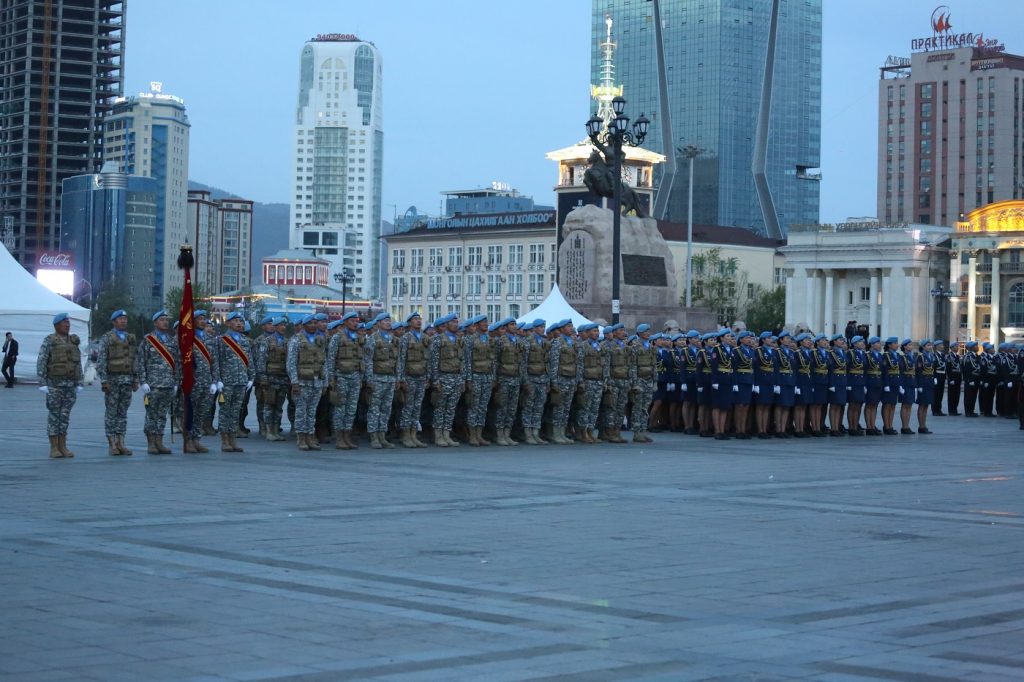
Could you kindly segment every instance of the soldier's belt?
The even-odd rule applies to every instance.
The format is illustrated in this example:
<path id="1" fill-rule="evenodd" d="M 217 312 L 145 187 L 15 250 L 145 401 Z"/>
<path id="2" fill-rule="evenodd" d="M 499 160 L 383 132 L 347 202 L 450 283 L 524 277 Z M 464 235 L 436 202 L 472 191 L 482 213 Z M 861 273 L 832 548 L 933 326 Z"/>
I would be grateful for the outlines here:
<path id="1" fill-rule="evenodd" d="M 791 375 L 793 374 L 792 370 L 786 369 L 780 369 L 780 373 L 783 374 Z"/>
<path id="2" fill-rule="evenodd" d="M 881 376 L 881 371 L 879 370 L 868 370 L 867 369 L 866 374 L 872 376 Z"/>
<path id="3" fill-rule="evenodd" d="M 739 373 L 748 374 L 752 374 L 753 370 L 751 369 L 737 369 L 739 370 L 735 370 Z M 718 371 L 732 371 L 730 370 L 721 370 L 721 369 Z"/>
<path id="4" fill-rule="evenodd" d="M 734 371 L 730 368 L 719 368 L 718 371 L 720 373 L 731 373 Z"/>
<path id="5" fill-rule="evenodd" d="M 823 375 L 827 375 L 828 373 L 828 369 L 816 369 L 814 370 L 815 374 Z"/>

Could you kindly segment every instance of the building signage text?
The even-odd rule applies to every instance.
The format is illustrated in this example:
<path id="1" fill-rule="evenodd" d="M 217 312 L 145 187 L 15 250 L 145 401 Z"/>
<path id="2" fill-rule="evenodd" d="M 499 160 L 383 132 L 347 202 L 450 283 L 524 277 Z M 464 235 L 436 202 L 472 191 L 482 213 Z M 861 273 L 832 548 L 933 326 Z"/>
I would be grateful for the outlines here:
<path id="1" fill-rule="evenodd" d="M 40 268 L 59 269 L 72 269 L 72 255 L 69 253 L 56 252 L 58 253 L 50 253 L 44 252 L 39 256 L 38 265 Z"/>
<path id="2" fill-rule="evenodd" d="M 933 35 L 929 37 L 916 38 L 911 41 L 911 51 L 947 50 L 972 47 L 994 54 L 1003 51 L 1004 47 L 998 40 L 985 38 L 984 34 L 969 32 L 954 32 L 950 9 L 944 5 L 940 5 L 932 12 L 930 23 Z"/>
<path id="3" fill-rule="evenodd" d="M 426 224 L 428 229 L 444 229 L 515 226 L 533 226 L 554 225 L 555 211 L 540 211 L 536 212 L 510 213 L 485 215 L 469 215 L 427 219 Z"/>

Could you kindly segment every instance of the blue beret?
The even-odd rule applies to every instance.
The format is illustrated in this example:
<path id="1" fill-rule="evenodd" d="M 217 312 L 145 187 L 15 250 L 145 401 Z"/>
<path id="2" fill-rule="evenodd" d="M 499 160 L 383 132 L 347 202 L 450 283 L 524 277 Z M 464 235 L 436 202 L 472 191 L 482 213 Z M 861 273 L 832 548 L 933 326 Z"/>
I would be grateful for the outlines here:
<path id="1" fill-rule="evenodd" d="M 759 339 L 767 339 L 773 336 L 771 332 L 769 331 L 762 331 L 759 335 Z"/>
<path id="2" fill-rule="evenodd" d="M 680 332 L 677 332 L 672 334 L 670 338 L 674 341 L 682 340 L 687 338 L 688 337 L 684 334 Z"/>
<path id="3" fill-rule="evenodd" d="M 349 319 L 358 318 L 358 313 L 354 311 L 346 313 L 341 319 L 340 317 L 340 322 L 344 322 Z"/>
<path id="4" fill-rule="evenodd" d="M 615 331 L 619 329 L 624 329 L 624 325 L 621 323 L 615 323 L 604 328 L 604 333 L 606 334 Z"/>
<path id="5" fill-rule="evenodd" d="M 642 323 L 636 327 L 636 333 L 639 334 L 650 330 L 651 329 L 650 325 L 646 323 Z"/>
<path id="6" fill-rule="evenodd" d="M 417 311 L 413 311 L 405 318 L 405 322 L 407 323 L 411 321 L 414 317 L 421 317 L 420 313 Z"/>
<path id="7" fill-rule="evenodd" d="M 341 319 L 330 322 L 327 327 L 328 331 L 336 328 L 342 324 L 342 320 L 339 320 Z"/>
<path id="8" fill-rule="evenodd" d="M 872 336 L 867 339 L 867 344 L 872 345 L 876 343 L 878 343 L 882 340 L 877 336 Z"/>
<path id="9" fill-rule="evenodd" d="M 978 345 L 976 341 L 970 341 L 966 343 L 966 348 L 975 349 L 976 349 Z"/>
<path id="10" fill-rule="evenodd" d="M 533 322 L 534 326 L 542 326 L 546 325 L 546 321 L 544 319 L 540 318 L 536 318 Z"/>
<path id="11" fill-rule="evenodd" d="M 260 324 L 263 325 L 269 324 L 273 324 L 273 319 L 274 319 L 272 315 L 267 315 L 261 320 Z"/>
<path id="12" fill-rule="evenodd" d="M 842 334 L 834 334 L 829 340 L 833 342 L 842 339 L 846 337 Z"/>
<path id="13" fill-rule="evenodd" d="M 668 336 L 662 333 L 658 332 L 653 334 L 649 337 L 649 340 L 654 341 L 658 340 L 662 338 L 668 338 Z"/>
<path id="14" fill-rule="evenodd" d="M 633 341 L 637 339 L 639 337 L 635 334 L 628 336 L 628 341 Z"/>
<path id="15" fill-rule="evenodd" d="M 986 350 L 993 348 L 992 344 L 989 342 L 985 342 L 982 344 L 982 348 Z"/>
<path id="16" fill-rule="evenodd" d="M 314 315 L 310 314 L 305 315 L 301 320 L 301 324 L 303 324 L 304 325 L 315 321 Z"/>
<path id="17" fill-rule="evenodd" d="M 894 336 L 886 337 L 885 344 L 898 343 L 898 338 Z"/>
<path id="18" fill-rule="evenodd" d="M 712 339 L 717 338 L 717 333 L 711 332 L 712 333 L 707 333 L 703 334 L 700 338 L 702 341 L 706 341 Z"/>
<path id="19" fill-rule="evenodd" d="M 813 342 L 817 343 L 822 340 L 826 340 L 828 338 L 823 334 L 818 334 L 812 338 Z"/>
<path id="20" fill-rule="evenodd" d="M 698 338 L 702 335 L 696 330 L 691 329 L 686 333 L 686 337 L 689 338 Z"/>
<path id="21" fill-rule="evenodd" d="M 577 332 L 584 332 L 589 331 L 598 327 L 597 323 L 587 323 L 577 327 Z"/>
<path id="22" fill-rule="evenodd" d="M 390 313 L 385 311 L 380 313 L 373 319 L 373 323 L 375 324 L 383 320 L 387 319 L 391 319 Z"/>
<path id="23" fill-rule="evenodd" d="M 500 328 L 502 326 L 501 322 L 503 322 L 499 320 L 490 324 L 487 328 L 489 332 L 493 332 Z"/>
<path id="24" fill-rule="evenodd" d="M 207 311 L 200 309 L 194 311 L 193 316 L 195 318 L 202 317 L 206 317 L 207 315 Z"/>
<path id="25" fill-rule="evenodd" d="M 283 324 L 287 324 L 289 321 L 288 317 L 284 315 L 276 317 L 274 322 L 275 326 Z"/>
<path id="26" fill-rule="evenodd" d="M 120 309 L 113 312 L 110 316 L 110 322 L 118 318 L 123 316 L 127 317 L 127 313 L 124 309 Z"/>
<path id="27" fill-rule="evenodd" d="M 314 319 L 318 321 L 324 321 L 328 319 L 328 316 L 324 313 L 317 313 L 314 315 Z"/>
<path id="28" fill-rule="evenodd" d="M 565 318 L 556 322 L 549 328 L 560 329 L 567 325 L 572 324 L 572 320 L 569 318 Z"/>
<path id="29" fill-rule="evenodd" d="M 553 323 L 545 329 L 546 333 L 550 333 L 555 330 L 559 328 L 557 324 L 558 323 Z"/>
<path id="30" fill-rule="evenodd" d="M 783 339 L 787 337 L 793 338 L 792 337 L 792 336 L 789 332 L 785 331 L 783 331 L 778 335 L 777 339 L 781 341 Z"/>
<path id="31" fill-rule="evenodd" d="M 853 337 L 852 336 L 851 343 L 855 343 L 860 342 L 865 340 L 863 336 L 857 335 Z"/>
<path id="32" fill-rule="evenodd" d="M 237 312 L 232 312 L 226 317 L 226 321 L 230 321 L 234 319 L 243 319 L 241 313 Z"/>
<path id="33" fill-rule="evenodd" d="M 56 325 L 61 322 L 69 319 L 69 313 L 60 313 L 55 315 L 52 322 L 53 325 Z"/>
<path id="34" fill-rule="evenodd" d="M 901 348 L 905 346 L 913 343 L 912 339 L 906 338 L 899 344 Z"/>
<path id="35" fill-rule="evenodd" d="M 941 339 L 937 339 L 933 341 L 933 345 L 936 346 L 942 345 L 946 345 L 946 341 Z"/>
<path id="36" fill-rule="evenodd" d="M 526 331 L 534 329 L 534 323 L 531 321 L 527 321 L 520 325 L 518 329 Z"/>
<path id="37" fill-rule="evenodd" d="M 402 329 L 408 327 L 407 323 L 403 321 L 400 321 L 392 325 L 392 330 L 397 330 Z"/>
<path id="38" fill-rule="evenodd" d="M 796 342 L 802 342 L 803 340 L 810 339 L 811 335 L 806 332 L 803 332 L 796 336 L 795 339 Z"/>
<path id="39" fill-rule="evenodd" d="M 152 315 L 151 319 L 154 323 L 160 316 L 169 316 L 165 309 L 161 309 Z"/>
<path id="40" fill-rule="evenodd" d="M 465 330 L 465 329 L 468 325 L 469 320 L 465 320 L 461 322 L 460 322 L 457 327 L 458 330 Z"/>
<path id="41" fill-rule="evenodd" d="M 753 337 L 754 335 L 752 332 L 745 330 L 740 332 L 737 336 L 737 340 L 743 339 L 747 337 Z"/>
<path id="42" fill-rule="evenodd" d="M 921 339 L 918 343 L 921 348 L 922 348 L 927 345 L 932 344 L 932 341 L 929 339 Z"/>

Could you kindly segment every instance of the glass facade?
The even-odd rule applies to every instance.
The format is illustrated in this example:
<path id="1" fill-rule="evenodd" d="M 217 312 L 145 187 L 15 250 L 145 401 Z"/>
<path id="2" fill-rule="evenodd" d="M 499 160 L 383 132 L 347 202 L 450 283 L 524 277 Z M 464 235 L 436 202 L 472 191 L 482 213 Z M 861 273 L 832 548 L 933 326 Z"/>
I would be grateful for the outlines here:
<path id="1" fill-rule="evenodd" d="M 703 150 L 694 162 L 694 219 L 695 223 L 743 227 L 762 233 L 766 232 L 751 169 L 770 19 L 770 3 L 762 0 L 661 0 L 672 139 L 664 140 L 658 86 L 657 56 L 651 3 L 626 0 L 593 0 L 591 83 L 600 81 L 601 52 L 598 46 L 606 37 L 605 16 L 613 18 L 616 82 L 624 87 L 628 115 L 635 119 L 644 112 L 652 122 L 644 147 L 668 155 L 689 144 Z M 821 0 L 783 1 L 780 13 L 767 152 L 767 179 L 784 233 L 791 224 L 818 222 L 819 207 L 820 119 L 821 101 Z M 678 169 L 667 206 L 666 220 L 686 222 L 689 163 L 677 154 Z M 663 166 L 656 171 L 656 185 L 662 181 Z"/>

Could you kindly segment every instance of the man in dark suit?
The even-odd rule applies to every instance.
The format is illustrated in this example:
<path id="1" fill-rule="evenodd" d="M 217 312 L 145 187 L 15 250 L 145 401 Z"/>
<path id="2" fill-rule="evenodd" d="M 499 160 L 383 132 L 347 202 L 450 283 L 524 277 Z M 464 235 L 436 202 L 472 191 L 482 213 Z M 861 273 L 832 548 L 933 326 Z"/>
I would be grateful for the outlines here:
<path id="1" fill-rule="evenodd" d="M 2 369 L 2 373 L 6 381 L 6 388 L 13 388 L 15 382 L 14 369 L 17 359 L 19 347 L 18 341 L 14 338 L 12 332 L 7 332 L 5 336 L 5 341 L 2 348 L 3 356 Z"/>

